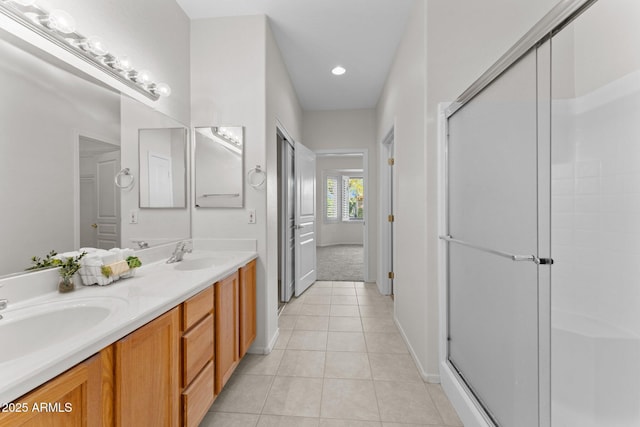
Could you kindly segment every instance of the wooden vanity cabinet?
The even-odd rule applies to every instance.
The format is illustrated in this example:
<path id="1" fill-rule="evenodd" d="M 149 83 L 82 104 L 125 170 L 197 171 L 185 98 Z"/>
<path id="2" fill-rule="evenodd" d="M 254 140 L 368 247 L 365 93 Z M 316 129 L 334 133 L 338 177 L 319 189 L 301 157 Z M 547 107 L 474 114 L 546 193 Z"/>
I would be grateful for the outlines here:
<path id="1" fill-rule="evenodd" d="M 112 353 L 110 347 L 77 365 L 5 407 L 0 408 L 4 412 L 0 412 L 0 426 L 5 427 L 32 426 L 42 426 L 61 427 L 76 426 L 99 427 L 112 425 L 112 392 L 110 379 L 112 366 Z"/>
<path id="2" fill-rule="evenodd" d="M 140 328 L 114 344 L 115 354 L 115 368 L 114 372 L 115 390 L 115 426 L 157 426 L 178 427 L 180 422 L 180 308 L 176 307 Z"/>
<path id="3" fill-rule="evenodd" d="M 183 303 L 182 326 L 182 425 L 187 427 L 198 426 L 206 414 L 209 408 L 215 399 L 214 388 L 214 287 L 211 286 Z"/>
<path id="4" fill-rule="evenodd" d="M 256 261 L 254 260 L 239 270 L 239 316 L 240 314 L 239 325 L 239 357 L 242 358 L 246 353 L 248 349 L 256 337 Z"/>
<path id="5" fill-rule="evenodd" d="M 219 394 L 239 363 L 240 358 L 239 353 L 239 274 L 237 272 L 215 283 L 215 393 Z"/>

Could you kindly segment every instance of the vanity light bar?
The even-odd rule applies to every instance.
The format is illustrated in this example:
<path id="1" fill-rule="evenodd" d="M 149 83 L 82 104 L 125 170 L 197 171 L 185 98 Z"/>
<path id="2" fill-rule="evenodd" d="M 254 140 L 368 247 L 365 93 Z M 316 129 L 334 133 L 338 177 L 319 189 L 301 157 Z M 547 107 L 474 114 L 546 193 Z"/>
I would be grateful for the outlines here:
<path id="1" fill-rule="evenodd" d="M 118 57 L 108 52 L 102 40 L 97 37 L 86 37 L 75 31 L 75 22 L 69 14 L 60 10 L 54 10 L 50 12 L 39 6 L 32 0 L 0 0 L 0 12 L 18 23 L 79 58 L 92 65 L 134 90 L 155 101 L 161 96 L 170 96 L 171 88 L 165 83 L 155 83 L 147 70 L 136 70 L 132 68 L 130 60 L 126 57 Z"/>

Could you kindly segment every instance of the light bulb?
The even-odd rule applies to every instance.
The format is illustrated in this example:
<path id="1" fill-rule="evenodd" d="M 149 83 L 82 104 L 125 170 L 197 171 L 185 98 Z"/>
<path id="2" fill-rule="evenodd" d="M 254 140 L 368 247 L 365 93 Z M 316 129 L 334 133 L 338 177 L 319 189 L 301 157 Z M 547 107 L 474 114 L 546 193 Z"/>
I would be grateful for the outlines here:
<path id="1" fill-rule="evenodd" d="M 49 28 L 57 31 L 64 34 L 70 34 L 74 32 L 76 28 L 76 24 L 74 18 L 70 14 L 65 11 L 58 9 L 51 11 L 43 24 Z"/>
<path id="2" fill-rule="evenodd" d="M 107 54 L 108 50 L 102 39 L 96 36 L 90 36 L 86 41 L 86 49 L 90 52 L 97 56 L 103 56 Z"/>
<path id="3" fill-rule="evenodd" d="M 151 73 L 147 70 L 139 70 L 133 77 L 133 78 L 135 82 L 140 84 L 145 85 L 149 84 L 153 79 Z"/>
<path id="4" fill-rule="evenodd" d="M 338 76 L 342 75 L 346 73 L 346 69 L 344 67 L 340 66 L 335 66 L 337 67 L 333 68 L 331 72 L 335 75 Z"/>
<path id="5" fill-rule="evenodd" d="M 133 67 L 132 62 L 130 58 L 126 56 L 121 57 L 117 59 L 118 68 L 123 71 L 127 72 L 131 70 Z"/>
<path id="6" fill-rule="evenodd" d="M 168 97 L 171 93 L 171 89 L 169 85 L 165 83 L 158 83 L 152 88 L 152 92 L 160 96 L 164 97 Z"/>

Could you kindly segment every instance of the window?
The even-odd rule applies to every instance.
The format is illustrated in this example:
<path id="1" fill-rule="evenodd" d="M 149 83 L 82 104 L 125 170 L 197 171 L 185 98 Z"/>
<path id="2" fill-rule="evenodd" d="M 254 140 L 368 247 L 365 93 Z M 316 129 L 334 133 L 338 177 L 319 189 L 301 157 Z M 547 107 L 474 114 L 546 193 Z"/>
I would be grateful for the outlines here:
<path id="1" fill-rule="evenodd" d="M 342 221 L 347 222 L 364 220 L 364 181 L 362 176 L 356 175 L 351 173 L 360 173 L 363 171 L 333 171 L 336 173 L 326 174 L 325 177 L 324 218 L 326 223 Z"/>

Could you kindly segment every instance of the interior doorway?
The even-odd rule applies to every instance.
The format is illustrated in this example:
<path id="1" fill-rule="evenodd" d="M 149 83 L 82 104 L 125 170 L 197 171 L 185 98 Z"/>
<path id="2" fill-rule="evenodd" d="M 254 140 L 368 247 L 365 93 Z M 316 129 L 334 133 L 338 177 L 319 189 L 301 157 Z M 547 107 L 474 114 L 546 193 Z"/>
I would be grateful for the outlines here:
<path id="1" fill-rule="evenodd" d="M 369 272 L 369 194 L 368 149 L 328 149 L 316 151 L 317 158 L 318 226 L 318 280 L 349 281 L 372 281 Z"/>
<path id="2" fill-rule="evenodd" d="M 120 146 L 82 135 L 78 135 L 78 141 L 77 198 L 76 202 L 77 212 L 75 247 L 91 247 L 103 249 L 108 249 L 120 246 L 120 193 L 115 185 L 114 179 L 120 168 Z"/>

